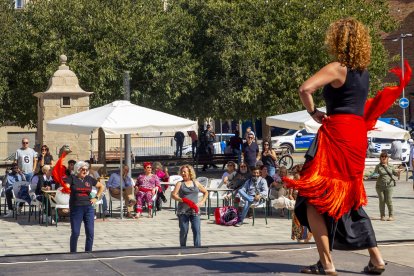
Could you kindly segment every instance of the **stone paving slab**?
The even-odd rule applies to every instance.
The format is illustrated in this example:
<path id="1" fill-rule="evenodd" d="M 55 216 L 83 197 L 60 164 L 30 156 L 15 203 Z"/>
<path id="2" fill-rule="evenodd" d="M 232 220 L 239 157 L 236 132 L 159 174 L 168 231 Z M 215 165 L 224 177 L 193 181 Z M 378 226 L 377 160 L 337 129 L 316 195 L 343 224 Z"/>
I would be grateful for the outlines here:
<path id="1" fill-rule="evenodd" d="M 94 250 L 111 250 L 145 248 L 174 247 L 178 246 L 178 221 L 172 209 L 167 209 L 160 212 L 153 218 L 142 217 L 138 220 L 111 218 L 104 221 L 97 219 L 95 225 L 95 231 Z M 26 216 L 19 216 L 19 220 L 0 218 L 0 256 L 11 255 L 18 255 L 30 253 L 60 253 L 69 251 L 70 224 L 68 219 L 59 223 L 58 227 L 40 225 L 33 219 L 29 224 Z M 208 221 L 207 216 L 203 215 L 201 224 L 202 234 L 202 246 L 268 244 L 293 242 L 290 238 L 292 221 L 278 216 L 278 212 L 274 211 L 266 226 L 264 218 L 259 216 L 252 227 L 252 219 L 247 219 L 241 228 L 221 226 L 215 225 L 213 215 Z M 372 221 L 378 241 L 401 241 L 413 239 L 414 211 L 414 193 L 411 180 L 407 182 L 400 180 L 395 188 L 393 201 L 394 205 L 396 221 L 390 222 L 379 221 L 378 199 L 376 194 L 374 181 L 365 181 L 369 201 L 366 211 L 371 217 L 376 218 Z M 78 251 L 82 251 L 86 239 L 82 230 L 78 245 Z M 190 231 L 187 245 L 192 246 L 192 236 Z M 400 178 L 405 180 L 405 176 Z"/>

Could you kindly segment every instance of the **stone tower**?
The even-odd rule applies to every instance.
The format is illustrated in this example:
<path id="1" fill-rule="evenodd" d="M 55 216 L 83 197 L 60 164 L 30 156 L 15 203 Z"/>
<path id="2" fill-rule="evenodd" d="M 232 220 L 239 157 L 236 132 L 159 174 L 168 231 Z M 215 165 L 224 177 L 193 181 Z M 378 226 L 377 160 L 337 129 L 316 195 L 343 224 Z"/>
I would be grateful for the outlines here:
<path id="1" fill-rule="evenodd" d="M 41 145 L 46 145 L 50 148 L 51 154 L 54 156 L 55 162 L 58 158 L 58 153 L 61 146 L 65 144 L 70 145 L 72 152 L 66 159 L 85 160 L 90 158 L 90 136 L 71 133 L 49 131 L 45 125 L 48 121 L 79 112 L 89 110 L 89 96 L 93 93 L 84 91 L 79 85 L 78 79 L 75 73 L 66 65 L 67 59 L 66 55 L 60 55 L 60 65 L 57 70 L 49 80 L 47 91 L 35 93 L 34 96 L 38 98 L 38 108 L 37 143 Z"/>

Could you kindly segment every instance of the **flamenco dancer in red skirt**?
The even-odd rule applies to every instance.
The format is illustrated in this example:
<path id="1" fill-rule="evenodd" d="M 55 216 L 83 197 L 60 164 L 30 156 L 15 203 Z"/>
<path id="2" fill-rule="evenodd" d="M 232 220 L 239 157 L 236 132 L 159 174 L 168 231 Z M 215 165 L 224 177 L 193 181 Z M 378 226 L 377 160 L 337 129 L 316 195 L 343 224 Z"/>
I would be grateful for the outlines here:
<path id="1" fill-rule="evenodd" d="M 348 250 L 369 249 L 370 260 L 364 271 L 369 274 L 381 274 L 385 269 L 385 264 L 378 247 L 370 219 L 362 208 L 368 202 L 363 183 L 363 175 L 367 142 L 367 131 L 372 130 L 378 117 L 389 108 L 400 95 L 403 88 L 409 81 L 412 71 L 407 62 L 404 78 L 400 69 L 391 70 L 400 78 L 400 85 L 386 88 L 378 93 L 375 98 L 367 100 L 369 85 L 369 75 L 367 68 L 370 62 L 371 47 L 368 29 L 360 22 L 351 17 L 334 22 L 327 31 L 325 43 L 334 60 L 303 83 L 299 90 L 301 101 L 314 120 L 322 124 L 315 139 L 306 156 L 306 161 L 299 180 L 285 179 L 289 187 L 299 190 L 295 208 L 295 214 L 302 225 L 310 227 L 316 243 L 320 259 L 317 264 L 301 269 L 302 273 L 310 274 L 337 275 L 331 254 L 331 249 Z M 311 95 L 323 86 L 323 95 L 326 102 L 326 114 L 316 109 Z"/>

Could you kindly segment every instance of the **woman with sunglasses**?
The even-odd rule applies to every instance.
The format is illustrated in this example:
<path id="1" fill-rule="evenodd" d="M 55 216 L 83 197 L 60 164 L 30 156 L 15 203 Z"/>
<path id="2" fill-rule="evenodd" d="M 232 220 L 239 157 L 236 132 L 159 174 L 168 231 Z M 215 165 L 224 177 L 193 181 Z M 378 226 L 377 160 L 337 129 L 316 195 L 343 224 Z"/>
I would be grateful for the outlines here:
<path id="1" fill-rule="evenodd" d="M 157 175 L 152 173 L 152 163 L 148 162 L 144 162 L 143 167 L 144 165 L 144 174 L 141 174 L 137 179 L 135 187 L 135 193 L 137 202 L 136 205 L 136 214 L 134 218 L 138 219 L 141 215 L 143 209 L 143 205 L 146 203 L 148 207 L 148 217 L 152 217 L 153 202 L 152 197 L 161 189 L 160 185 L 160 181 Z"/>
<path id="2" fill-rule="evenodd" d="M 399 172 L 392 166 L 388 164 L 388 160 L 389 160 L 387 152 L 383 152 L 380 156 L 380 162 L 375 168 L 374 172 L 378 174 L 378 178 L 376 182 L 376 190 L 378 195 L 379 201 L 379 206 L 381 218 L 381 221 L 394 221 L 393 210 L 392 198 L 393 188 L 396 184 L 395 180 L 392 175 L 398 176 Z M 385 205 L 387 205 L 389 217 L 386 220 L 385 213 Z"/>
<path id="3" fill-rule="evenodd" d="M 263 140 L 262 146 L 261 159 L 262 163 L 267 167 L 269 176 L 273 177 L 276 171 L 276 164 L 277 158 L 276 153 L 272 148 L 271 141 L 269 140 Z"/>
<path id="4" fill-rule="evenodd" d="M 101 197 L 104 191 L 104 185 L 88 175 L 89 173 L 89 164 L 83 161 L 79 161 L 74 165 L 75 175 L 68 176 L 64 181 L 70 186 L 70 198 L 69 203 L 71 228 L 70 247 L 70 253 L 77 252 L 77 244 L 80 233 L 81 224 L 84 223 L 86 237 L 85 246 L 85 252 L 90 252 L 92 250 L 94 235 L 94 220 L 95 210 L 94 205 Z M 95 186 L 98 190 L 95 197 L 91 198 L 92 186 Z"/>
<path id="5" fill-rule="evenodd" d="M 41 148 L 41 153 L 42 154 L 38 155 L 38 163 L 40 167 L 40 172 L 42 171 L 42 167 L 45 165 L 50 165 L 52 168 L 54 164 L 53 156 L 50 153 L 48 146 L 44 145 Z"/>
<path id="6" fill-rule="evenodd" d="M 242 187 L 247 180 L 251 178 L 251 175 L 250 170 L 247 164 L 243 162 L 239 163 L 239 168 L 236 173 L 233 173 L 227 177 L 227 183 L 225 183 L 227 187 L 228 188 L 234 190 L 232 191 L 227 193 L 227 195 L 223 199 L 228 200 L 235 196 L 240 188 Z M 240 202 L 239 197 L 235 198 L 235 204 L 236 206 Z"/>

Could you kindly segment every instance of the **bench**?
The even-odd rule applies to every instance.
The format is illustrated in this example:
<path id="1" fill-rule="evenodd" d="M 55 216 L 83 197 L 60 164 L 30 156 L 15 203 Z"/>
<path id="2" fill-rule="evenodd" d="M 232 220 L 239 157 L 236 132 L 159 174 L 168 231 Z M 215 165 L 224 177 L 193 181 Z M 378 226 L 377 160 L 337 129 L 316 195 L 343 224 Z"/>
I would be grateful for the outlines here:
<path id="1" fill-rule="evenodd" d="M 210 156 L 208 155 L 203 155 L 197 156 L 196 160 L 194 160 L 194 166 L 202 165 L 217 164 L 221 164 L 223 165 L 222 169 L 224 169 L 227 163 L 231 161 L 238 163 L 238 157 L 237 155 L 227 154 L 214 154 Z"/>

